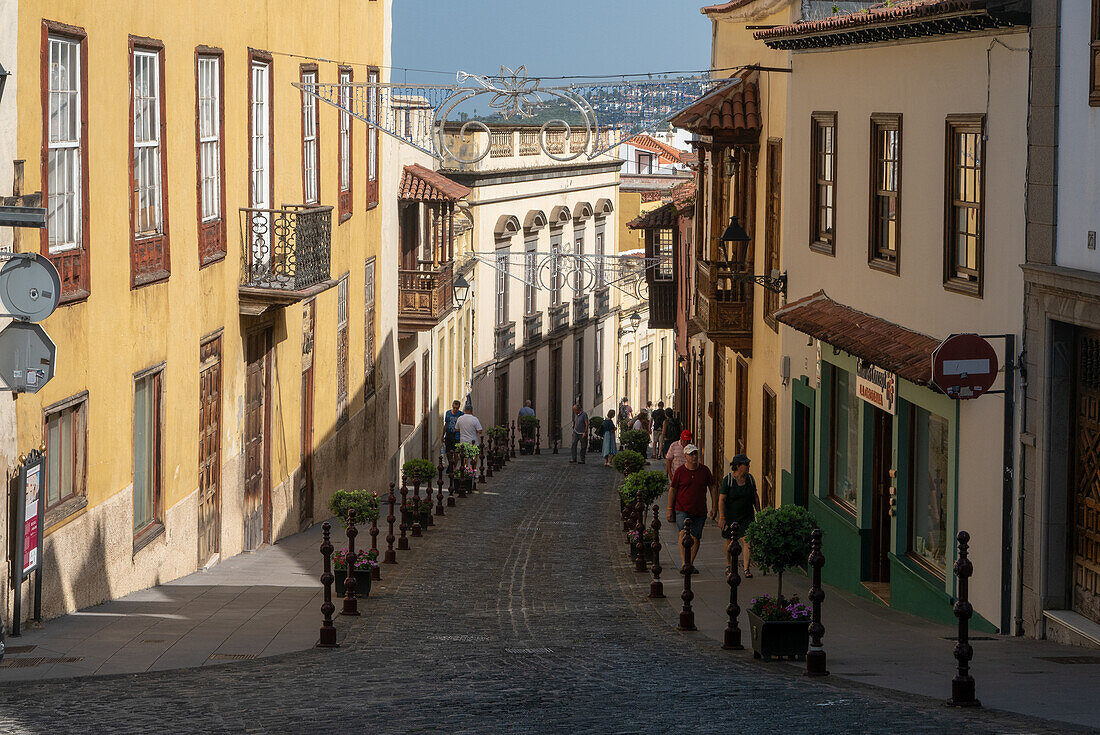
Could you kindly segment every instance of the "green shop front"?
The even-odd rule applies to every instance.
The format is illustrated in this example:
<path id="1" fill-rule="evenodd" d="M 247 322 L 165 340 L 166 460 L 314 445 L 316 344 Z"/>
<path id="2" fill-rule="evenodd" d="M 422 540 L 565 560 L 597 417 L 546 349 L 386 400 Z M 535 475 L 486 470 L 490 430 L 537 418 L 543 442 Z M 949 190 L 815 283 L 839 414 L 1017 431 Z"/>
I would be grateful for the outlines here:
<path id="1" fill-rule="evenodd" d="M 782 502 L 806 506 L 824 532 L 827 563 L 823 573 L 825 582 L 911 614 L 946 623 L 955 622 L 952 612 L 955 584 L 953 570 L 958 499 L 959 403 L 931 388 L 931 355 L 939 341 L 837 303 L 822 294 L 792 303 L 775 314 L 778 320 L 816 340 L 817 358 L 813 375 L 791 376 L 790 465 L 783 473 Z M 989 633 L 997 628 L 976 614 L 971 625 Z"/>

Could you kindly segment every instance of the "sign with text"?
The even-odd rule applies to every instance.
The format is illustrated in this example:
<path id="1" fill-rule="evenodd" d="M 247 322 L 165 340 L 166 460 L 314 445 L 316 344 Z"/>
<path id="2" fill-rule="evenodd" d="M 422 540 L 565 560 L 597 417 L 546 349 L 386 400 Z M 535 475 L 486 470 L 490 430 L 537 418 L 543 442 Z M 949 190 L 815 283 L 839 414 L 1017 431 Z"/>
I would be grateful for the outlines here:
<path id="1" fill-rule="evenodd" d="M 41 473 L 42 463 L 37 463 L 26 468 L 25 474 L 23 548 L 22 575 L 27 576 L 39 566 L 39 513 Z"/>
<path id="2" fill-rule="evenodd" d="M 932 375 L 935 386 L 953 399 L 971 399 L 981 396 L 990 390 L 997 378 L 999 367 L 996 351 L 988 341 L 976 334 L 954 334 L 942 342 L 932 354 Z"/>
<path id="3" fill-rule="evenodd" d="M 897 375 L 887 371 L 862 358 L 857 358 L 856 375 L 856 388 L 858 396 L 863 400 L 880 409 L 892 415 L 896 414 L 897 394 Z"/>

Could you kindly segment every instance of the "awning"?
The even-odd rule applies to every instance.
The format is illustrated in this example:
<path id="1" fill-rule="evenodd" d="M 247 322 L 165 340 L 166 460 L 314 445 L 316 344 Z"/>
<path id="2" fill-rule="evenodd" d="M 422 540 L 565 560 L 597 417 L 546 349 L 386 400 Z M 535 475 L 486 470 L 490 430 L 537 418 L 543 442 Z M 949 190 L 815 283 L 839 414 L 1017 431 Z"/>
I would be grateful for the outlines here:
<path id="1" fill-rule="evenodd" d="M 466 197 L 472 190 L 446 177 L 439 173 L 418 164 L 404 166 L 399 192 L 399 198 L 408 201 L 431 202 L 455 202 Z"/>
<path id="2" fill-rule="evenodd" d="M 858 357 L 862 358 L 915 384 L 926 386 L 932 382 L 932 353 L 939 344 L 939 340 L 833 301 L 821 290 L 813 294 L 791 303 L 775 312 L 775 319 L 790 327 Z"/>
<path id="3" fill-rule="evenodd" d="M 756 79 L 758 75 L 754 73 L 738 83 L 724 86 L 704 96 L 686 108 L 669 121 L 672 125 L 703 135 L 730 134 L 758 134 L 762 126 L 760 114 L 759 94 Z"/>

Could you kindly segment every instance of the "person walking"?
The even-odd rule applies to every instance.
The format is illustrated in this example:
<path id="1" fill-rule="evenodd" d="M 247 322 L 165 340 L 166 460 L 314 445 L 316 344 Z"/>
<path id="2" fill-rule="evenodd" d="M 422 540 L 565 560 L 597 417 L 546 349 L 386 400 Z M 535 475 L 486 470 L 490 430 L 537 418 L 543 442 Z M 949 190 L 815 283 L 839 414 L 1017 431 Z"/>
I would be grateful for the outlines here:
<path id="1" fill-rule="evenodd" d="M 676 410 L 671 408 L 666 412 L 664 422 L 662 427 L 661 448 L 661 457 L 666 454 L 671 444 L 676 441 L 678 436 L 681 434 L 682 426 L 679 414 Z"/>
<path id="2" fill-rule="evenodd" d="M 483 427 L 479 420 L 473 413 L 473 407 L 468 403 L 462 416 L 457 419 L 456 425 L 459 435 L 460 443 L 479 444 L 479 441 L 483 434 Z"/>
<path id="3" fill-rule="evenodd" d="M 443 429 L 444 443 L 448 465 L 451 464 L 452 453 L 459 440 L 459 433 L 457 427 L 457 421 L 463 414 L 460 401 L 454 399 L 451 409 L 444 414 L 444 425 Z"/>
<path id="4" fill-rule="evenodd" d="M 714 477 L 709 469 L 701 462 L 699 448 L 689 443 L 684 449 L 686 460 L 675 472 L 672 478 L 668 495 L 667 520 L 676 523 L 680 532 L 678 545 L 684 567 L 692 573 L 698 573 L 693 564 L 700 546 L 702 532 L 708 515 L 713 519 L 717 517 L 717 497 Z M 693 537 L 689 556 L 684 553 L 685 533 Z"/>
<path id="5" fill-rule="evenodd" d="M 629 422 L 633 416 L 633 410 L 629 404 L 627 397 L 623 397 L 620 402 L 619 407 L 619 419 L 623 422 Z"/>
<path id="6" fill-rule="evenodd" d="M 589 423 L 589 417 L 587 413 L 583 411 L 579 404 L 574 404 L 573 409 L 573 415 L 574 419 L 573 428 L 573 437 L 570 463 L 574 463 L 585 464 L 585 457 L 587 450 Z M 580 452 L 578 460 L 578 445 L 580 445 Z"/>
<path id="7" fill-rule="evenodd" d="M 614 457 L 617 452 L 616 439 L 615 433 L 616 429 L 614 420 L 616 411 L 610 410 L 602 424 L 603 433 L 602 454 L 605 466 L 611 466 Z"/>
<path id="8" fill-rule="evenodd" d="M 729 546 L 735 539 L 742 542 L 743 575 L 747 578 L 753 577 L 750 567 L 750 550 L 748 544 L 743 539 L 748 526 L 752 523 L 760 506 L 755 480 L 749 472 L 750 459 L 745 455 L 739 454 L 734 456 L 730 462 L 730 471 L 723 479 L 719 488 L 718 520 L 723 538 L 727 539 L 726 550 L 728 559 Z M 732 533 L 731 524 L 738 524 L 736 536 Z"/>
<path id="9" fill-rule="evenodd" d="M 692 435 L 689 430 L 682 431 L 678 440 L 671 443 L 665 455 L 666 463 L 666 474 L 670 481 L 679 467 L 684 465 L 686 460 L 686 448 L 692 445 Z"/>
<path id="10" fill-rule="evenodd" d="M 652 436 L 652 444 L 651 449 L 654 457 L 663 456 L 661 443 L 663 439 L 662 432 L 666 415 L 663 401 L 658 401 L 658 407 L 651 414 Z"/>
<path id="11" fill-rule="evenodd" d="M 647 411 L 643 410 L 638 413 L 631 427 L 632 430 L 645 432 L 648 438 L 650 427 Z M 643 448 L 643 456 L 648 460 L 648 443 Z"/>
<path id="12" fill-rule="evenodd" d="M 518 415 L 519 417 L 530 416 L 535 416 L 535 412 L 532 406 L 532 401 L 528 399 L 524 401 L 524 406 L 519 410 Z"/>

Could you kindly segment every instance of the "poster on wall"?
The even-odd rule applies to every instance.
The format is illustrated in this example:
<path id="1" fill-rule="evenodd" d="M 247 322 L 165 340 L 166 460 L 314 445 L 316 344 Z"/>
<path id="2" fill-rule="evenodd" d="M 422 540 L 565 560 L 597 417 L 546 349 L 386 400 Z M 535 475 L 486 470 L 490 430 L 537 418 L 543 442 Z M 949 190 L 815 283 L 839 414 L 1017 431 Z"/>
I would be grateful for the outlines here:
<path id="1" fill-rule="evenodd" d="M 857 393 L 860 398 L 870 404 L 892 415 L 896 414 L 897 390 L 897 375 L 887 371 L 862 358 L 857 358 L 856 373 L 856 383 Z"/>
<path id="2" fill-rule="evenodd" d="M 39 562 L 39 511 L 41 476 L 42 463 L 38 462 L 27 467 L 25 471 L 23 529 L 23 544 L 22 575 L 25 577 L 38 568 Z"/>

